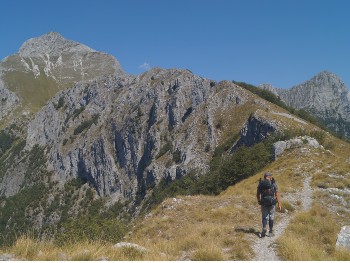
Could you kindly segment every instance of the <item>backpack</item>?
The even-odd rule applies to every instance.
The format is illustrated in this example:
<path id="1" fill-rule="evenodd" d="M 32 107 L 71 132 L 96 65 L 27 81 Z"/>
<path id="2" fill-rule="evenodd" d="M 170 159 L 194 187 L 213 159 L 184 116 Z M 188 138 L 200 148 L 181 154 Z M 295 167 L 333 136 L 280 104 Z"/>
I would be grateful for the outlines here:
<path id="1" fill-rule="evenodd" d="M 259 183 L 258 188 L 259 192 L 261 195 L 261 205 L 266 207 L 275 205 L 276 203 L 275 195 L 276 189 L 274 185 L 275 181 L 273 178 L 271 181 L 264 180 L 260 180 Z"/>

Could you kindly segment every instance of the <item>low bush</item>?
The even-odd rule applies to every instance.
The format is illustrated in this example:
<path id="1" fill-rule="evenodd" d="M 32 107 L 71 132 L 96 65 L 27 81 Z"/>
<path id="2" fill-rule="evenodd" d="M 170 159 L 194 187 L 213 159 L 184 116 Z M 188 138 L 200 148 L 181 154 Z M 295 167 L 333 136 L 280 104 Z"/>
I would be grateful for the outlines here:
<path id="1" fill-rule="evenodd" d="M 0 154 L 4 153 L 5 152 L 9 149 L 10 149 L 12 145 L 15 140 L 15 137 L 9 134 L 4 131 L 1 131 L 0 134 Z"/>
<path id="2" fill-rule="evenodd" d="M 92 125 L 93 124 L 95 124 L 96 126 L 99 116 L 99 114 L 94 114 L 91 119 L 84 121 L 76 128 L 75 127 L 74 134 L 75 135 L 77 135 L 81 133 L 85 130 L 89 129 Z"/>
<path id="3" fill-rule="evenodd" d="M 161 148 L 156 158 L 157 159 L 159 158 L 169 151 L 170 151 L 172 150 L 172 146 L 170 142 L 168 141 L 166 141 L 166 142 Z"/>

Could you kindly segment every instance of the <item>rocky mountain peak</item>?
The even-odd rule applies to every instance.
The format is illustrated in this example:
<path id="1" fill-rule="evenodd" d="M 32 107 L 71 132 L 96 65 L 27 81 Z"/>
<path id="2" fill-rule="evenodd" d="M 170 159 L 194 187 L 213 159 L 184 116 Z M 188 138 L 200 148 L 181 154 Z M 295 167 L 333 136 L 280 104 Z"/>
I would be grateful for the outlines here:
<path id="1" fill-rule="evenodd" d="M 336 74 L 326 71 L 322 71 L 307 81 L 302 84 L 296 86 L 296 87 L 301 86 L 306 86 L 313 89 L 326 92 L 331 91 L 336 92 L 340 94 L 347 91 L 347 89 L 344 83 Z"/>
<path id="2" fill-rule="evenodd" d="M 49 54 L 53 56 L 58 56 L 64 51 L 79 52 L 94 52 L 96 51 L 84 45 L 74 41 L 65 39 L 62 35 L 56 32 L 51 32 L 35 38 L 32 38 L 24 42 L 20 48 L 19 52 L 21 56 L 26 57 L 33 56 L 37 56 L 43 54 Z"/>
<path id="3" fill-rule="evenodd" d="M 349 114 L 350 110 L 350 98 L 349 91 L 342 80 L 335 74 L 327 71 L 323 71 L 301 84 L 294 86 L 289 89 L 282 89 L 278 90 L 281 99 L 288 105 L 297 109 L 303 109 L 314 115 L 319 119 L 323 121 L 328 128 L 338 133 L 350 137 L 350 118 Z"/>
<path id="4" fill-rule="evenodd" d="M 16 107 L 21 104 L 23 108 L 23 113 L 34 112 L 38 111 L 43 106 L 59 91 L 71 87 L 81 81 L 90 81 L 97 77 L 107 75 L 115 75 L 120 76 L 125 74 L 118 61 L 111 55 L 97 51 L 85 45 L 65 38 L 60 34 L 56 32 L 50 32 L 41 36 L 25 41 L 17 53 L 10 55 L 0 62 L 0 100 L 3 102 L 0 106 L 0 119 L 8 113 L 13 112 Z"/>

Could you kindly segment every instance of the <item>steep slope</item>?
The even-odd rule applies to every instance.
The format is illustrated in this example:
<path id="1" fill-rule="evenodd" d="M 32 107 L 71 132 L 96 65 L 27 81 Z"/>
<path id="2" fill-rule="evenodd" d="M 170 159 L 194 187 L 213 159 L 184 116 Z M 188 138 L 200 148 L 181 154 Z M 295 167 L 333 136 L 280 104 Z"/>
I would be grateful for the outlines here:
<path id="1" fill-rule="evenodd" d="M 168 70 L 154 69 L 138 77 L 104 77 L 89 83 L 82 83 L 69 90 L 60 93 L 40 111 L 29 125 L 25 149 L 29 151 L 35 146 L 48 147 L 48 169 L 54 172 L 54 177 L 62 183 L 78 176 L 85 182 L 91 183 L 99 195 L 112 197 L 116 200 L 142 200 L 148 188 L 152 187 L 165 177 L 171 180 L 181 177 L 195 170 L 198 175 L 208 171 L 208 164 L 217 145 L 225 140 L 235 137 L 248 119 L 240 140 L 231 142 L 233 148 L 242 145 L 250 146 L 261 141 L 269 135 L 283 128 L 274 119 L 282 114 L 274 111 L 268 116 L 258 109 L 268 109 L 272 107 L 260 99 L 229 82 L 221 82 L 217 84 L 209 80 L 196 76 L 185 70 Z M 11 195 L 11 190 L 3 184 L 4 194 Z M 285 115 L 286 119 L 294 120 L 292 116 Z M 306 123 L 297 119 L 301 125 Z M 225 118 L 229 113 L 231 118 Z M 16 182 L 22 181 L 17 177 Z"/>
<path id="2" fill-rule="evenodd" d="M 54 172 L 54 177 L 62 183 L 78 176 L 85 182 L 90 182 L 100 196 L 113 196 L 119 200 L 126 200 L 144 196 L 145 190 L 166 177 L 172 179 L 179 178 L 195 168 L 199 173 L 207 171 L 211 154 L 216 146 L 221 132 L 216 126 L 223 126 L 225 122 L 232 122 L 221 118 L 220 125 L 215 122 L 218 115 L 232 108 L 245 104 L 249 96 L 241 89 L 228 82 L 223 82 L 215 86 L 212 81 L 195 76 L 187 71 L 155 69 L 139 77 L 103 77 L 91 82 L 82 83 L 69 90 L 60 93 L 40 111 L 29 125 L 25 149 L 29 151 L 37 145 L 44 148 L 49 146 L 48 159 L 48 169 Z M 8 196 L 16 193 L 19 188 L 9 186 L 7 178 L 21 185 L 25 177 L 5 175 L 2 185 L 2 193 Z M 237 126 L 236 133 L 241 128 Z M 243 125 L 245 119 L 239 124 Z"/>
<path id="3" fill-rule="evenodd" d="M 275 94 L 278 94 L 283 101 L 288 105 L 296 109 L 303 109 L 317 117 L 320 120 L 331 130 L 348 138 L 350 137 L 350 109 L 349 92 L 344 83 L 337 75 L 326 71 L 322 71 L 309 80 L 301 84 L 294 86 L 289 89 L 277 89 L 267 84 L 260 85 L 261 88 L 271 91 Z"/>

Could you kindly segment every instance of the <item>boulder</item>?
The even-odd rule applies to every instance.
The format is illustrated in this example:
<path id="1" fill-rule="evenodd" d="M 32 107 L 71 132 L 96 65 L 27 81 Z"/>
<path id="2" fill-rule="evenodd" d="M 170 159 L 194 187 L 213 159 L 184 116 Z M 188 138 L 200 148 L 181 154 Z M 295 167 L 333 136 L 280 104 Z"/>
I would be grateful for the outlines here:
<path id="1" fill-rule="evenodd" d="M 336 243 L 336 248 L 344 248 L 350 250 L 350 226 L 343 226 L 341 229 L 341 230 L 338 235 Z"/>

